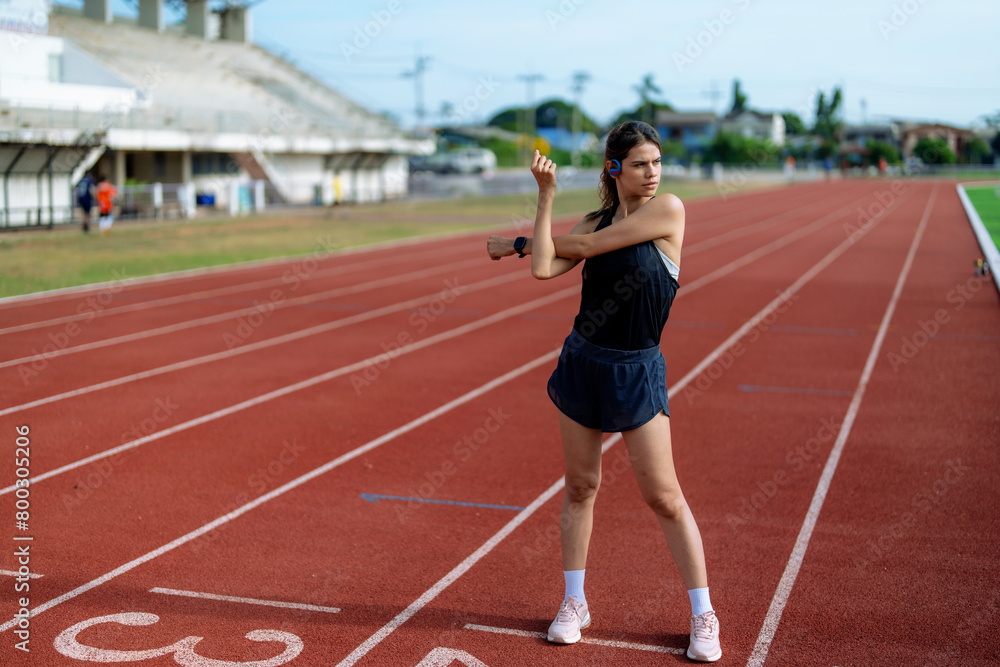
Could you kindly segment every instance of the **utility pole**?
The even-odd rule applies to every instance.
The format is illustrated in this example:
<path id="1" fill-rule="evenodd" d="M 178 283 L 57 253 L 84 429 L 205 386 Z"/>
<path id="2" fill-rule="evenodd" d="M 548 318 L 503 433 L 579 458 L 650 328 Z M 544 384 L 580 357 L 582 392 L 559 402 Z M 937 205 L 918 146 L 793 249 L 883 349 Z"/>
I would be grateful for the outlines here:
<path id="1" fill-rule="evenodd" d="M 573 82 L 571 89 L 574 94 L 574 105 L 572 117 L 571 138 L 571 162 L 574 167 L 580 167 L 580 160 L 578 146 L 578 138 L 581 131 L 580 123 L 581 119 L 580 105 L 584 86 L 591 78 L 588 72 L 582 71 L 576 71 L 573 76 Z"/>
<path id="2" fill-rule="evenodd" d="M 417 55 L 415 58 L 415 65 L 413 70 L 402 74 L 403 78 L 413 78 L 415 83 L 415 128 L 421 129 L 424 123 L 425 113 L 423 95 L 423 75 L 427 68 L 427 64 L 432 58 Z"/>
<path id="3" fill-rule="evenodd" d="M 524 146 L 525 164 L 530 166 L 530 156 L 532 152 L 527 145 L 530 140 L 533 144 L 533 139 L 535 128 L 535 115 L 533 89 L 534 83 L 545 78 L 540 74 L 528 74 L 526 75 L 519 75 L 518 78 L 526 83 L 526 88 L 527 102 L 525 112 L 525 142 Z"/>
<path id="4" fill-rule="evenodd" d="M 719 88 L 717 82 L 713 80 L 710 82 L 710 86 L 708 90 L 701 93 L 701 95 L 710 98 L 713 112 L 717 112 L 717 103 L 723 92 Z"/>

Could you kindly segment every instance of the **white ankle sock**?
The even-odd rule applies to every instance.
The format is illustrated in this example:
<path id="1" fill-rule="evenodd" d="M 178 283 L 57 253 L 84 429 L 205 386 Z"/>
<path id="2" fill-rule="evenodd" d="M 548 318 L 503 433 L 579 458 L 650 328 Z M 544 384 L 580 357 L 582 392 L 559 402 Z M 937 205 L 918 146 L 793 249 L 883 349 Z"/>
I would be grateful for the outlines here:
<path id="1" fill-rule="evenodd" d="M 585 570 L 564 571 L 565 585 L 565 591 L 564 600 L 571 596 L 575 596 L 579 602 L 585 602 L 584 587 L 585 574 Z"/>
<path id="2" fill-rule="evenodd" d="M 710 601 L 709 588 L 704 588 L 692 589 L 688 591 L 692 609 L 692 616 L 699 616 L 709 611 L 714 611 Z"/>

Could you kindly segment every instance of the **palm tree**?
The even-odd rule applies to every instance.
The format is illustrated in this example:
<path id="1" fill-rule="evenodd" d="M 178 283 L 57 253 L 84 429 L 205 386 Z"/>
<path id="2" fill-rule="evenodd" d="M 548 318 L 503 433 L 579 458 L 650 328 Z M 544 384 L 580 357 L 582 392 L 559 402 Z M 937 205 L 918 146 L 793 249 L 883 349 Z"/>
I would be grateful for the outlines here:
<path id="1" fill-rule="evenodd" d="M 641 83 L 633 88 L 639 93 L 641 102 L 640 107 L 643 120 L 645 123 L 652 125 L 655 119 L 652 118 L 654 111 L 654 103 L 650 97 L 650 93 L 661 94 L 662 90 L 653 83 L 653 74 L 649 73 L 643 77 Z"/>

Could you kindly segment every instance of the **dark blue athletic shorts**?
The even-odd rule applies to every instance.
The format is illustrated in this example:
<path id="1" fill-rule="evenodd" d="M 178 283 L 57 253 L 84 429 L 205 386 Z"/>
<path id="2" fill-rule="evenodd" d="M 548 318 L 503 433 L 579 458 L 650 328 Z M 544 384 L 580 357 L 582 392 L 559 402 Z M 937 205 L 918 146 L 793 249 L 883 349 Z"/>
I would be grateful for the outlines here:
<path id="1" fill-rule="evenodd" d="M 556 367 L 548 382 L 548 394 L 558 409 L 570 418 L 584 426 L 610 433 L 635 429 L 653 419 L 661 410 L 669 416 L 665 361 L 658 346 L 631 352 L 600 347 L 587 341 L 574 329 L 566 339 Z"/>

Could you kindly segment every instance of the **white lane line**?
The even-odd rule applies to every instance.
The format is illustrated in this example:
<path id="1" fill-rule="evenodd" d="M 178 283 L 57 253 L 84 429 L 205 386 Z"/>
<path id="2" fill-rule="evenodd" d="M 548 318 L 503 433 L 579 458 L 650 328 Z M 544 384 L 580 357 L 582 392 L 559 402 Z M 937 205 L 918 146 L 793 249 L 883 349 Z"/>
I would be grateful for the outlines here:
<path id="1" fill-rule="evenodd" d="M 384 353 L 309 378 L 201 416 L 174 426 L 95 454 L 31 478 L 33 484 L 94 462 L 215 420 L 350 373 L 363 370 L 384 360 Z M 579 288 L 575 286 L 504 310 L 489 316 L 416 342 L 404 345 L 393 351 L 393 358 L 445 341 L 488 326 L 530 310 L 550 304 L 578 293 Z M 14 484 L 0 490 L 0 496 L 16 490 Z"/>
<path id="2" fill-rule="evenodd" d="M 0 368 L 8 367 L 39 360 L 46 360 L 71 354 L 149 338 L 209 324 L 227 321 L 246 315 L 265 312 L 269 314 L 276 310 L 388 286 L 459 269 L 482 265 L 482 259 L 472 259 L 395 276 L 388 277 L 293 298 L 285 298 L 283 292 L 279 300 L 268 298 L 256 305 L 163 326 L 115 337 L 0 362 Z"/>
<path id="3" fill-rule="evenodd" d="M 441 291 L 434 293 L 303 329 L 223 351 L 189 359 L 80 388 L 71 390 L 0 410 L 1 416 L 109 388 L 191 367 L 282 344 L 384 316 L 420 306 L 440 298 Z M 527 277 L 527 273 L 516 272 L 502 275 L 457 288 L 460 295 L 494 287 L 504 283 Z"/>
<path id="4" fill-rule="evenodd" d="M 466 572 L 546 502 L 563 488 L 565 481 L 564 476 L 552 485 L 477 550 L 435 584 L 409 606 L 370 637 L 336 666 L 349 667 L 354 664 Z M 751 329 L 750 323 L 758 322 L 775 310 L 786 297 L 797 291 L 809 280 L 818 274 L 820 270 L 813 268 L 793 283 L 782 295 L 768 304 L 735 333 L 717 347 L 690 372 L 668 389 L 668 394 L 673 395 L 680 391 L 705 368 L 712 364 L 727 351 L 732 344 Z M 853 240 L 849 239 L 839 245 L 819 262 L 826 266 L 853 244 Z M 605 442 L 601 452 L 606 452 L 620 437 L 620 433 Z M 883 219 L 885 215 L 873 217 L 869 224 L 868 232 Z"/>
<path id="5" fill-rule="evenodd" d="M 685 654 L 685 649 L 670 647 L 611 640 L 603 640 L 584 637 L 578 643 L 654 652 L 676 654 Z M 547 639 L 546 633 L 472 624 L 465 624 L 464 629 L 500 634 L 542 639 Z"/>
<path id="6" fill-rule="evenodd" d="M 760 667 L 764 663 L 799 571 L 841 455 L 854 423 L 892 318 L 929 218 L 939 186 L 935 184 L 915 234 L 869 354 L 853 397 L 818 483 L 804 521 L 767 613 L 751 655 L 747 662 L 747 666 Z"/>
<path id="7" fill-rule="evenodd" d="M 157 587 L 153 587 L 149 592 L 154 593 L 203 599 L 268 606 L 283 608 L 298 609 L 330 613 L 340 613 L 340 608 L 313 605 L 309 604 L 266 600 L 222 595 L 200 592 L 188 591 Z"/>
<path id="8" fill-rule="evenodd" d="M 6 570 L 0 570 L 0 576 L 14 576 L 12 577 L 25 576 L 17 572 Z M 30 573 L 26 576 L 29 578 L 40 578 L 45 575 L 34 573 Z"/>
<path id="9" fill-rule="evenodd" d="M 497 387 L 555 359 L 561 351 L 557 349 L 504 374 L 400 427 L 348 452 L 196 529 L 93 580 L 36 607 L 29 612 L 32 617 L 91 590 L 129 571 L 201 536 L 233 520 L 259 506 L 331 470 L 425 424 L 454 409 L 487 393 Z M 0 625 L 0 634 L 16 626 L 17 618 Z M 540 299 L 522 305 L 522 308 L 538 307 Z"/>
<path id="10" fill-rule="evenodd" d="M 306 281 L 374 267 L 385 267 L 386 259 L 376 259 L 347 265 L 339 265 L 314 271 L 303 276 L 288 270 L 282 276 L 206 290 L 149 300 L 98 310 L 89 310 L 85 312 L 12 326 L 0 329 L 0 335 L 50 326 L 79 320 L 154 308 L 193 301 L 213 299 L 221 296 L 274 286 L 296 284 Z M 428 252 L 423 254 L 440 257 L 441 253 Z M 408 256 L 408 259 L 421 259 L 423 255 Z"/>

